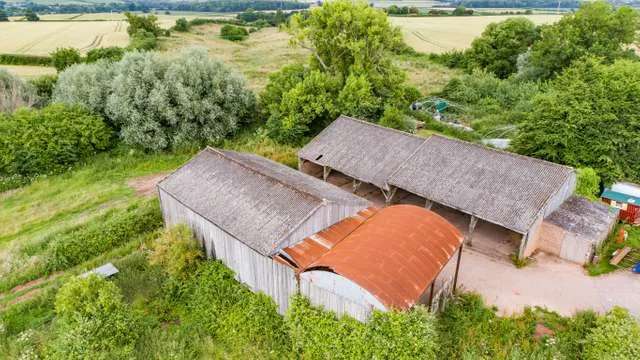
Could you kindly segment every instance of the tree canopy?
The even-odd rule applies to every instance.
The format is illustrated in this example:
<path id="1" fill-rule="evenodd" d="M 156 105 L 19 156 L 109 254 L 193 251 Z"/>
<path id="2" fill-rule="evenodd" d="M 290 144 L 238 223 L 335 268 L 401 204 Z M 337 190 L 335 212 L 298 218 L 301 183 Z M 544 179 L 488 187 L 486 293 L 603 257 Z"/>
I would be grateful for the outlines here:
<path id="1" fill-rule="evenodd" d="M 510 18 L 501 22 L 489 24 L 485 29 L 480 37 L 476 38 L 472 43 L 468 53 L 469 59 L 472 65 L 478 66 L 496 75 L 501 78 L 505 78 L 517 71 L 517 64 L 518 56 L 526 51 L 534 42 L 538 37 L 538 30 L 531 20 L 521 17 L 516 18 Z"/>
<path id="2" fill-rule="evenodd" d="M 633 44 L 637 39 L 637 34 L 640 29 L 640 18 L 637 10 L 629 7 L 621 7 L 616 9 L 606 1 L 595 1 L 593 2 L 583 2 L 579 10 L 572 14 L 566 15 L 557 23 L 541 27 L 540 40 L 535 42 L 532 47 L 527 66 L 532 67 L 526 71 L 533 74 L 538 78 L 548 79 L 558 75 L 562 70 L 570 66 L 572 62 L 585 56 L 594 56 L 601 57 L 609 62 L 621 57 L 632 55 L 632 51 L 628 50 L 628 45 Z"/>
<path id="3" fill-rule="evenodd" d="M 400 30 L 391 25 L 385 13 L 370 7 L 367 3 L 338 0 L 325 3 L 308 14 L 295 14 L 291 18 L 288 30 L 292 36 L 292 42 L 310 51 L 312 55 L 307 66 L 289 66 L 270 77 L 270 81 L 261 97 L 263 108 L 268 118 L 267 126 L 270 136 L 280 141 L 293 142 L 320 130 L 341 113 L 373 120 L 381 116 L 386 106 L 400 106 L 420 95 L 405 86 L 406 75 L 392 63 L 391 53 L 403 46 Z"/>
<path id="4" fill-rule="evenodd" d="M 527 118 L 521 125 L 513 144 L 514 149 L 520 153 L 578 167 L 592 167 L 606 183 L 624 178 L 634 181 L 640 181 L 640 115 L 640 63 L 628 60 L 619 60 L 609 66 L 596 59 L 586 59 L 576 63 L 551 83 L 549 90 L 536 96 L 533 101 L 533 107 Z"/>

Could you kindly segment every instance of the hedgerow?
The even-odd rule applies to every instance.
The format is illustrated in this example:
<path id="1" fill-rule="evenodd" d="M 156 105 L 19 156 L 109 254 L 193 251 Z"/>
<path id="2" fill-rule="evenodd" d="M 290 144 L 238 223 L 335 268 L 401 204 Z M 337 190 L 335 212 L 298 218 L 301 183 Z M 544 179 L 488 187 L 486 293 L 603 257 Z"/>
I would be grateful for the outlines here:
<path id="1" fill-rule="evenodd" d="M 108 149 L 111 145 L 112 132 L 99 116 L 94 115 L 79 107 L 56 104 L 37 110 L 24 108 L 16 111 L 10 115 L 4 116 L 0 115 L 0 176 L 9 176 L 13 175 L 30 176 L 59 172 L 101 151 Z"/>
<path id="2" fill-rule="evenodd" d="M 47 267 L 50 271 L 61 270 L 81 263 L 116 247 L 142 234 L 150 232 L 162 226 L 162 218 L 157 201 L 151 201 L 140 205 L 136 204 L 124 211 L 113 214 L 102 221 L 96 221 L 60 235 L 51 240 L 46 251 Z"/>
<path id="3" fill-rule="evenodd" d="M 51 57 L 47 56 L 42 56 L 19 54 L 0 54 L 0 64 L 9 65 L 22 65 L 45 66 L 53 66 L 52 62 Z"/>

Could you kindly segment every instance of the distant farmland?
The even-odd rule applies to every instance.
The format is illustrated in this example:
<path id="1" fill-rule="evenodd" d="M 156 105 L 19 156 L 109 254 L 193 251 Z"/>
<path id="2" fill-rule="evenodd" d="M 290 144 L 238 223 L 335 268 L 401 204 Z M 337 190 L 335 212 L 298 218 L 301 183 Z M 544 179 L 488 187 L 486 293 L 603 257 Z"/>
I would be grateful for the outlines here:
<path id="1" fill-rule="evenodd" d="M 0 22 L 0 53 L 7 53 L 41 55 L 47 55 L 59 47 L 74 47 L 84 53 L 94 48 L 112 46 L 127 46 L 129 38 L 126 30 L 127 24 L 123 21 L 65 21 L 43 22 Z"/>
<path id="2" fill-rule="evenodd" d="M 514 16 L 504 15 L 506 16 L 479 16 L 457 17 L 390 17 L 392 23 L 402 28 L 405 41 L 417 51 L 425 52 L 440 53 L 456 49 L 464 49 L 469 47 L 474 38 L 480 35 L 486 26 L 493 22 L 498 22 Z M 561 15 L 525 15 L 536 24 L 552 23 L 560 19 Z"/>

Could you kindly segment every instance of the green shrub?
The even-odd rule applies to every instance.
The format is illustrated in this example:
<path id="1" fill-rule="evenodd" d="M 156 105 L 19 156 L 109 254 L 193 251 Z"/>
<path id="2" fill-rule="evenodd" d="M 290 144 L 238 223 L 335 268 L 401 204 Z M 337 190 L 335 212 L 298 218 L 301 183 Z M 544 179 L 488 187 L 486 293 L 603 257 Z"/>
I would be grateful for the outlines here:
<path id="1" fill-rule="evenodd" d="M 61 288 L 56 297 L 55 309 L 58 316 L 56 323 L 56 337 L 47 347 L 48 358 L 55 359 L 118 359 L 131 358 L 134 352 L 135 343 L 141 330 L 137 317 L 122 300 L 122 296 L 118 288 L 112 283 L 96 275 L 91 275 L 85 278 L 76 278 L 68 282 Z"/>
<path id="2" fill-rule="evenodd" d="M 52 64 L 56 69 L 59 73 L 64 70 L 68 67 L 75 64 L 83 62 L 83 58 L 78 50 L 74 48 L 59 48 L 50 54 Z"/>
<path id="3" fill-rule="evenodd" d="M 14 75 L 3 69 L 0 69 L 0 120 L 4 113 L 10 113 L 21 107 L 28 107 L 37 103 L 37 95 L 33 87 L 17 76 Z"/>
<path id="4" fill-rule="evenodd" d="M 82 108 L 55 104 L 39 110 L 21 109 L 6 117 L 0 121 L 0 174 L 9 175 L 16 174 L 26 176 L 59 172 L 74 164 L 110 147 L 112 132 L 100 117 L 91 114 Z"/>
<path id="5" fill-rule="evenodd" d="M 125 143 L 151 151 L 198 147 L 207 143 L 216 143 L 239 129 L 243 124 L 252 120 L 255 108 L 255 99 L 253 93 L 245 87 L 244 79 L 234 73 L 221 62 L 210 59 L 205 49 L 187 49 L 172 58 L 155 53 L 128 53 L 122 61 L 114 65 L 115 77 L 111 85 L 111 92 L 108 98 L 106 109 L 107 116 L 120 131 L 120 136 Z"/>
<path id="6" fill-rule="evenodd" d="M 436 353 L 438 348 L 435 318 L 426 309 L 419 307 L 406 312 L 374 312 L 369 322 L 365 324 L 348 317 L 338 318 L 333 314 L 311 306 L 307 299 L 299 295 L 294 297 L 286 316 L 286 321 L 293 346 L 293 352 L 309 359 L 351 359 L 355 358 L 368 359 L 386 359 L 390 358 L 407 359 L 436 359 Z"/>
<path id="7" fill-rule="evenodd" d="M 596 326 L 585 339 L 584 354 L 584 360 L 591 360 L 610 359 L 629 360 L 640 358 L 640 326 L 635 318 L 629 315 L 628 311 L 621 308 L 615 308 L 596 321 Z"/>
<path id="8" fill-rule="evenodd" d="M 11 65 L 22 65 L 45 66 L 52 66 L 52 59 L 48 56 L 42 56 L 19 54 L 0 54 L 0 64 Z"/>
<path id="9" fill-rule="evenodd" d="M 597 200 L 599 196 L 600 192 L 600 178 L 597 174 L 595 170 L 591 168 L 578 168 L 577 171 L 577 179 L 576 194 L 580 195 L 591 200 Z"/>
<path id="10" fill-rule="evenodd" d="M 226 40 L 237 41 L 241 41 L 247 38 L 249 34 L 247 30 L 243 27 L 235 26 L 230 24 L 226 24 L 221 28 L 220 32 L 220 36 Z"/>
<path id="11" fill-rule="evenodd" d="M 158 18 L 154 15 L 137 15 L 127 12 L 124 13 L 126 18 L 129 25 L 127 31 L 130 36 L 135 36 L 141 31 L 151 34 L 155 37 L 162 35 L 164 31 L 163 30 L 158 23 Z"/>
<path id="12" fill-rule="evenodd" d="M 152 247 L 152 252 L 149 259 L 151 264 L 162 266 L 173 278 L 183 278 L 191 274 L 198 263 L 203 257 L 202 250 L 194 238 L 190 229 L 185 225 L 178 225 L 166 231 L 155 241 Z"/>
<path id="13" fill-rule="evenodd" d="M 121 60 L 125 53 L 125 49 L 117 46 L 111 46 L 113 47 L 97 48 L 93 49 L 87 52 L 86 59 L 86 63 L 93 63 L 99 60 L 104 59 L 112 62 L 116 62 Z"/>
<path id="14" fill-rule="evenodd" d="M 188 32 L 190 27 L 190 23 L 188 22 L 186 18 L 180 18 L 178 19 L 177 19 L 175 24 L 173 28 L 175 31 L 184 32 Z"/>
<path id="15" fill-rule="evenodd" d="M 102 115 L 111 126 L 116 127 L 106 115 L 105 109 L 108 96 L 111 91 L 111 85 L 115 74 L 113 65 L 105 60 L 90 64 L 79 64 L 70 67 L 58 75 L 58 80 L 54 88 L 52 98 L 52 102 L 83 106 L 94 113 Z"/>
<path id="16" fill-rule="evenodd" d="M 81 263 L 123 244 L 143 234 L 148 233 L 162 226 L 162 217 L 156 200 L 140 205 L 134 205 L 125 211 L 117 212 L 99 222 L 92 222 L 85 226 L 81 226 L 71 231 L 62 233 L 50 240 L 46 253 L 47 262 L 46 266 L 49 271 L 62 270 Z"/>
<path id="17" fill-rule="evenodd" d="M 384 112 L 383 116 L 379 121 L 379 125 L 394 129 L 413 133 L 416 129 L 416 123 L 410 119 L 400 110 L 396 108 L 391 107 L 387 107 Z"/>
<path id="18" fill-rule="evenodd" d="M 9 19 L 6 13 L 3 9 L 0 9 L 0 22 L 8 22 L 9 20 Z"/>
<path id="19" fill-rule="evenodd" d="M 40 106 L 44 106 L 48 104 L 51 99 L 58 77 L 57 75 L 43 75 L 36 78 L 30 80 L 29 83 L 35 90 L 36 94 L 38 98 L 37 105 Z"/>
<path id="20" fill-rule="evenodd" d="M 139 29 L 135 34 L 131 36 L 130 42 L 128 48 L 132 50 L 137 50 L 146 51 L 155 49 L 157 46 L 157 38 L 154 34 L 143 29 Z"/>

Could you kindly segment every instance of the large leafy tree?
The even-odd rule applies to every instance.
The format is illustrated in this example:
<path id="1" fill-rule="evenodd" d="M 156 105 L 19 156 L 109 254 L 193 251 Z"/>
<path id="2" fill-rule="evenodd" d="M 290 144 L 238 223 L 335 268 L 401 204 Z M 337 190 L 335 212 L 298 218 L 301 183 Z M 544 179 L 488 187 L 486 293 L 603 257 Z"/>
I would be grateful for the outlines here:
<path id="1" fill-rule="evenodd" d="M 619 60 L 609 66 L 595 59 L 586 59 L 576 63 L 552 82 L 548 91 L 537 96 L 533 101 L 533 108 L 527 119 L 520 127 L 513 144 L 514 149 L 521 153 L 577 167 L 592 167 L 606 183 L 623 178 L 638 181 L 640 177 L 640 109 L 640 63 L 628 60 Z"/>
<path id="2" fill-rule="evenodd" d="M 480 37 L 476 38 L 472 43 L 471 47 L 468 52 L 468 56 L 471 63 L 493 73 L 501 78 L 505 78 L 517 71 L 517 64 L 518 56 L 526 51 L 538 37 L 538 29 L 528 18 L 519 18 L 512 18 L 496 23 L 492 23 L 487 26 Z"/>
<path id="3" fill-rule="evenodd" d="M 337 0 L 324 3 L 322 7 L 314 9 L 308 14 L 297 14 L 292 16 L 288 29 L 292 36 L 292 43 L 309 50 L 312 55 L 307 66 L 289 66 L 270 77 L 270 81 L 261 97 L 263 108 L 268 118 L 267 127 L 271 136 L 280 141 L 295 142 L 320 130 L 341 113 L 373 120 L 379 118 L 386 106 L 398 106 L 418 96 L 405 85 L 406 75 L 392 63 L 391 53 L 402 46 L 401 32 L 391 25 L 385 13 L 370 7 L 367 3 L 347 0 Z"/>
<path id="4" fill-rule="evenodd" d="M 637 34 L 640 29 L 640 18 L 637 11 L 629 7 L 623 7 L 616 9 L 606 1 L 595 1 L 593 2 L 584 2 L 579 10 L 574 14 L 564 16 L 558 23 L 541 27 L 541 39 L 533 44 L 525 67 L 530 67 L 527 72 L 539 78 L 547 79 L 557 75 L 574 61 L 585 56 L 594 56 L 601 57 L 609 62 L 624 56 L 631 56 L 632 52 L 627 47 L 637 41 Z"/>

